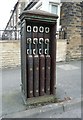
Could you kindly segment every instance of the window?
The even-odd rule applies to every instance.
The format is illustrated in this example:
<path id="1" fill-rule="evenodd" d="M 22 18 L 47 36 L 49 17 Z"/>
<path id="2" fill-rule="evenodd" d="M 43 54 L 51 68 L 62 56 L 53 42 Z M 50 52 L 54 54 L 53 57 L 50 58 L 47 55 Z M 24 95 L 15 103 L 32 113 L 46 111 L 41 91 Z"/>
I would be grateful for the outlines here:
<path id="1" fill-rule="evenodd" d="M 58 14 L 58 6 L 53 4 L 51 6 L 51 13 Z"/>

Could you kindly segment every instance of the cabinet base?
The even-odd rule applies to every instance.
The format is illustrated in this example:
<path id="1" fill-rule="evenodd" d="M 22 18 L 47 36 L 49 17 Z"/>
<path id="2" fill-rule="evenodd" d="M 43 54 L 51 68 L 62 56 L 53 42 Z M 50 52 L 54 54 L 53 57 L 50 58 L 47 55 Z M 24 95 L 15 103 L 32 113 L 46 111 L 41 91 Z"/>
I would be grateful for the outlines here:
<path id="1" fill-rule="evenodd" d="M 42 104 L 44 105 L 46 103 L 57 102 L 57 97 L 56 99 L 55 95 L 46 95 L 37 97 L 29 98 L 26 99 L 24 95 L 22 93 L 22 98 L 25 105 L 33 105 L 34 106 L 39 104 L 43 105 Z"/>

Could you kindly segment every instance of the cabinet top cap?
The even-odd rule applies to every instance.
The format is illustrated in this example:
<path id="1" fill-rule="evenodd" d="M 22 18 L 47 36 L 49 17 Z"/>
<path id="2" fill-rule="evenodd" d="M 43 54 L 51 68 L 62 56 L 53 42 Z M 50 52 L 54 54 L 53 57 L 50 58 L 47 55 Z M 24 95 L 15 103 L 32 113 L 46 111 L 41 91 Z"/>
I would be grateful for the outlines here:
<path id="1" fill-rule="evenodd" d="M 58 17 L 56 14 L 50 13 L 45 11 L 39 10 L 24 10 L 21 14 L 19 18 L 20 18 L 21 20 L 26 19 L 30 20 L 29 19 L 31 20 L 33 19 L 36 20 L 34 19 L 39 20 L 52 20 L 56 21 Z"/>

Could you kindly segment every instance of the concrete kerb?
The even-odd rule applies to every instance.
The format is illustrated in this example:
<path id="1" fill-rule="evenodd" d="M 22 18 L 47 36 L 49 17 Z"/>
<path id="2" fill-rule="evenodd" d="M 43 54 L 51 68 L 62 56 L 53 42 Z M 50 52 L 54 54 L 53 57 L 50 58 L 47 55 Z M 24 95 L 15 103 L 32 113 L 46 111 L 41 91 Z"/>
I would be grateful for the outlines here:
<path id="1" fill-rule="evenodd" d="M 79 105 L 81 109 L 81 100 L 83 103 L 83 99 L 79 98 L 77 99 L 75 99 L 71 100 L 58 103 L 54 103 L 44 106 L 31 109 L 24 111 L 19 112 L 17 113 L 9 114 L 5 116 L 2 117 L 5 118 L 30 118 L 30 116 L 31 116 L 43 113 L 44 112 L 45 113 L 46 112 L 55 111 L 56 113 L 57 114 L 62 113 L 69 110 L 77 108 Z"/>
<path id="2" fill-rule="evenodd" d="M 81 109 L 81 102 L 83 102 L 83 98 L 76 98 L 78 99 L 68 101 L 63 104 L 63 110 L 64 112 L 69 110 L 74 109 L 80 107 Z"/>

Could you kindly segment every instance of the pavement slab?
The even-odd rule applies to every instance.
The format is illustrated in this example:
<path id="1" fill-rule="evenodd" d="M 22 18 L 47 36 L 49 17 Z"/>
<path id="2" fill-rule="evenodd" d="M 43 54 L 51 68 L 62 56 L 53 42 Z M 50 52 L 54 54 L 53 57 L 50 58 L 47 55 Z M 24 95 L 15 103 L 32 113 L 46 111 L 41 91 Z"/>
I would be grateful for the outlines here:
<path id="1" fill-rule="evenodd" d="M 36 108 L 24 105 L 24 103 L 21 96 L 21 85 L 20 87 L 21 81 L 21 68 L 19 67 L 15 67 L 17 68 L 10 68 L 2 69 L 2 77 L 0 75 L 0 84 L 2 84 L 2 86 L 0 88 L 0 97 L 2 97 L 2 102 L 0 102 L 1 107 L 2 105 L 2 110 L 0 112 L 0 117 L 3 116 L 3 117 L 8 115 L 9 116 L 17 114 L 18 117 L 20 117 L 24 114 L 21 113 L 25 112 L 27 118 L 27 109 L 31 115 L 32 113 L 29 111 Z M 56 64 L 56 93 L 55 95 L 61 103 L 79 99 L 80 102 L 81 100 L 81 61 L 72 61 L 68 63 L 62 62 Z M 42 105 L 40 108 L 40 112 L 41 110 Z M 66 106 L 65 109 L 68 109 Z M 60 109 L 63 110 L 63 109 L 64 108 Z M 1 75 L 1 70 L 0 73 Z M 59 108 L 59 103 L 58 106 Z M 63 106 L 62 104 L 61 106 Z M 23 117 L 25 117 L 24 115 Z M 2 79 L 2 82 L 1 80 Z M 22 114 L 19 114 L 20 113 Z"/>

